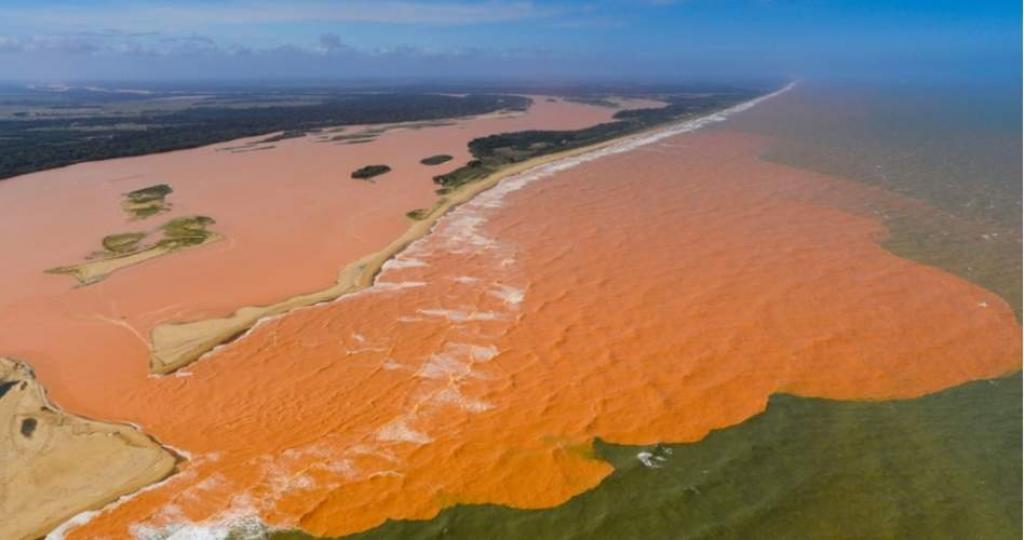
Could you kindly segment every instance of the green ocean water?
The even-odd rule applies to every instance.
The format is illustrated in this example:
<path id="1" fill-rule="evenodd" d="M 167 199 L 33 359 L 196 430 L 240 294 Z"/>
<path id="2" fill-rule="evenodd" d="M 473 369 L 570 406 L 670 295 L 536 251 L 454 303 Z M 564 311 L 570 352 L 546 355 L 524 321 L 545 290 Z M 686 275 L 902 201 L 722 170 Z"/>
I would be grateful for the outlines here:
<path id="1" fill-rule="evenodd" d="M 449 507 L 433 520 L 392 522 L 350 538 L 609 538 L 1022 538 L 1022 381 L 1020 373 L 998 380 L 974 382 L 915 400 L 884 402 L 842 402 L 774 395 L 765 413 L 692 444 L 633 447 L 594 442 L 596 456 L 614 465 L 616 471 L 596 488 L 554 509 L 524 511 L 490 505 Z M 998 293 L 1021 315 L 1021 151 L 1019 88 L 852 87 L 805 84 L 775 104 L 754 109 L 726 126 L 770 136 L 776 141 L 763 158 L 876 185 L 926 203 L 928 208 L 876 208 L 891 232 L 884 245 L 895 254 L 944 269 Z M 297 532 L 278 532 L 276 538 L 309 538 Z"/>
<path id="2" fill-rule="evenodd" d="M 596 443 L 596 455 L 614 465 L 616 471 L 598 487 L 549 510 L 519 510 L 491 505 L 458 506 L 447 509 L 431 521 L 394 521 L 347 539 L 507 538 L 512 539 L 798 538 L 1019 538 L 1021 534 L 1021 377 L 1017 376 L 995 381 L 981 381 L 915 400 L 894 402 L 842 402 L 786 396 L 773 396 L 766 412 L 732 428 L 716 431 L 697 444 L 635 447 Z M 277 539 L 310 538 L 298 533 L 279 533 Z M 642 452 L 651 465 L 638 459 Z"/>

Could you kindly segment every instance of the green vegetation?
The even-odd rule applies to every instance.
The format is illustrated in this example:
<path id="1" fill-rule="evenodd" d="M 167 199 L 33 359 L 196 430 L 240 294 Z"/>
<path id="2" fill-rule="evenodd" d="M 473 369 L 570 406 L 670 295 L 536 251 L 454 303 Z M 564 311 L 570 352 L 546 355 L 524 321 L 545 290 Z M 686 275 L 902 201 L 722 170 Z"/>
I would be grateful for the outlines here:
<path id="1" fill-rule="evenodd" d="M 618 108 L 620 104 L 606 96 L 598 95 L 571 95 L 569 96 L 564 96 L 563 99 L 568 102 L 572 102 L 581 104 L 611 108 Z"/>
<path id="2" fill-rule="evenodd" d="M 126 194 L 122 206 L 125 211 L 131 214 L 137 219 L 142 219 L 170 209 L 170 204 L 165 201 L 166 197 L 174 191 L 168 184 L 158 184 L 130 192 Z"/>
<path id="3" fill-rule="evenodd" d="M 109 235 L 103 238 L 102 244 L 107 253 L 113 256 L 132 253 L 138 250 L 140 241 L 147 236 L 145 232 L 129 232 Z"/>
<path id="4" fill-rule="evenodd" d="M 368 133 L 362 132 L 360 133 L 334 136 L 329 139 L 333 142 L 339 142 L 349 144 L 355 144 L 367 142 L 370 142 L 376 139 L 377 133 Z"/>
<path id="5" fill-rule="evenodd" d="M 86 262 L 47 269 L 46 273 L 65 274 L 74 276 L 83 286 L 98 282 L 117 270 L 188 247 L 198 245 L 221 238 L 206 228 L 216 222 L 211 218 L 204 216 L 187 216 L 173 219 L 152 232 L 133 232 L 108 235 L 102 241 L 104 250 L 91 254 Z M 159 232 L 160 240 L 144 242 Z"/>
<path id="6" fill-rule="evenodd" d="M 166 196 L 174 191 L 168 184 L 159 184 L 129 192 L 125 196 L 128 200 L 134 203 L 146 203 L 154 201 L 163 201 Z"/>
<path id="7" fill-rule="evenodd" d="M 472 140 L 468 146 L 475 159 L 463 166 L 448 173 L 435 176 L 434 181 L 446 191 L 466 183 L 485 177 L 504 166 L 547 154 L 583 147 L 633 133 L 662 124 L 702 116 L 753 98 L 759 93 L 752 91 L 731 91 L 718 93 L 671 95 L 659 95 L 655 97 L 668 103 L 666 107 L 644 109 L 622 110 L 614 115 L 615 121 L 576 130 L 535 130 L 498 134 Z"/>
<path id="8" fill-rule="evenodd" d="M 161 227 L 163 238 L 157 242 L 155 246 L 174 249 L 200 244 L 206 241 L 212 233 L 207 230 L 208 226 L 215 223 L 215 219 L 205 216 L 190 216 L 173 219 Z"/>
<path id="9" fill-rule="evenodd" d="M 224 141 L 280 131 L 261 142 L 271 142 L 301 136 L 307 132 L 328 126 L 438 120 L 511 109 L 524 110 L 531 101 L 526 97 L 474 93 L 463 97 L 430 93 L 354 93 L 317 89 L 308 91 L 264 92 L 218 90 L 172 107 L 167 97 L 179 97 L 174 93 L 156 93 L 145 96 L 124 95 L 110 96 L 86 92 L 65 92 L 58 96 L 52 92 L 23 90 L 10 95 L 0 92 L 0 113 L 14 109 L 12 113 L 0 115 L 0 179 L 78 162 L 146 154 L 202 146 Z M 57 111 L 52 110 L 53 102 L 64 108 Z"/>
<path id="10" fill-rule="evenodd" d="M 595 442 L 596 456 L 614 465 L 614 473 L 595 488 L 558 507 L 541 510 L 521 510 L 493 505 L 461 505 L 449 508 L 430 521 L 390 521 L 376 529 L 347 537 L 352 540 L 460 538 L 533 539 L 776 538 L 1021 538 L 1021 376 L 976 382 L 915 400 L 888 402 L 843 402 L 778 395 L 771 398 L 766 412 L 732 428 L 716 431 L 698 443 L 631 446 Z M 272 535 L 276 540 L 310 538 L 289 530 Z M 992 460 L 1002 461 L 1012 456 L 1006 468 L 992 468 Z"/>
<path id="11" fill-rule="evenodd" d="M 209 217 L 200 215 L 175 218 L 160 226 L 156 231 L 148 232 L 132 232 L 112 234 L 103 238 L 102 243 L 104 250 L 93 255 L 91 260 L 106 259 L 129 255 L 153 248 L 176 249 L 200 244 L 206 241 L 213 233 L 206 229 L 216 221 Z M 160 239 L 154 242 L 148 243 L 142 242 L 156 233 L 160 233 Z"/>
<path id="12" fill-rule="evenodd" d="M 369 180 L 375 177 L 389 172 L 392 169 L 386 165 L 368 165 L 358 169 L 351 174 L 352 179 Z"/>
<path id="13" fill-rule="evenodd" d="M 429 215 L 430 209 L 420 208 L 409 211 L 405 214 L 408 218 L 415 221 L 419 221 L 425 218 Z"/>
<path id="14" fill-rule="evenodd" d="M 438 155 L 433 155 L 420 160 L 420 163 L 426 165 L 430 165 L 430 166 L 442 164 L 451 160 L 452 156 L 445 154 L 436 154 Z"/>
<path id="15" fill-rule="evenodd" d="M 464 184 L 487 177 L 500 167 L 496 165 L 485 165 L 483 161 L 475 159 L 469 162 L 465 165 L 449 173 L 436 176 L 433 179 L 435 183 L 439 184 L 443 187 L 439 192 L 439 195 Z"/>

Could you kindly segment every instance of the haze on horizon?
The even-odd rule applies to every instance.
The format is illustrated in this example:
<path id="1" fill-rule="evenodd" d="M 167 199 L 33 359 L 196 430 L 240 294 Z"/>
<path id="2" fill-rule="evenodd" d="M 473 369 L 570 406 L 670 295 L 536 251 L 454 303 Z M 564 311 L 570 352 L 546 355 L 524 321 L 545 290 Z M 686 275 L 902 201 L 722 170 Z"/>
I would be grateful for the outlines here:
<path id="1" fill-rule="evenodd" d="M 485 1 L 359 0 L 272 2 L 267 0 L 185 1 L 67 0 L 48 1 L 6 0 L 0 11 L 0 79 L 19 81 L 131 80 L 434 79 L 541 80 L 547 82 L 597 80 L 671 81 L 714 78 L 815 77 L 913 79 L 990 79 L 1020 83 L 1021 6 L 1018 2 L 926 1 L 701 0 Z"/>

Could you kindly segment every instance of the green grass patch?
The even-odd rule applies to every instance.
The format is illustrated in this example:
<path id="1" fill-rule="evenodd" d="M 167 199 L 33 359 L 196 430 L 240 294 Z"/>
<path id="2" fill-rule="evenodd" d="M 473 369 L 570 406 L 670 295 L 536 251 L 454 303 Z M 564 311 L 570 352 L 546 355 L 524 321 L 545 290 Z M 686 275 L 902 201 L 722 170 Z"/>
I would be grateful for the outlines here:
<path id="1" fill-rule="evenodd" d="M 103 238 L 102 244 L 106 252 L 115 255 L 122 255 L 132 253 L 138 250 L 140 241 L 147 236 L 145 232 L 129 232 L 109 235 Z"/>
<path id="2" fill-rule="evenodd" d="M 442 186 L 446 192 L 457 187 L 467 183 L 487 177 L 498 169 L 498 167 L 487 165 L 481 160 L 472 160 L 465 165 L 448 173 L 433 177 L 434 182 Z"/>
<path id="3" fill-rule="evenodd" d="M 137 219 L 144 219 L 165 211 L 169 210 L 171 205 L 166 201 L 166 197 L 174 191 L 168 184 L 158 184 L 126 193 L 122 202 L 122 209 Z"/>
<path id="4" fill-rule="evenodd" d="M 212 233 L 207 230 L 208 226 L 215 223 L 215 219 L 205 216 L 189 216 L 187 217 L 175 218 L 162 226 L 163 238 L 157 242 L 156 246 L 174 249 L 204 243 Z"/>
<path id="5" fill-rule="evenodd" d="M 128 192 L 125 196 L 128 200 L 134 203 L 146 203 L 154 201 L 163 201 L 167 195 L 174 191 L 168 184 L 159 184 Z"/>

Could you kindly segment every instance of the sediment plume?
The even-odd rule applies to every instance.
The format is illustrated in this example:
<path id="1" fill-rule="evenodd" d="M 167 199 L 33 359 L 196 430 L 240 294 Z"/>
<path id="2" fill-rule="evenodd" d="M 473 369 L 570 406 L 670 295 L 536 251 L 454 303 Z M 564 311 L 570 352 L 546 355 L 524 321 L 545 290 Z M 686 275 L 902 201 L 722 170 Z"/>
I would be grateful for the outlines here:
<path id="1" fill-rule="evenodd" d="M 435 222 L 453 208 L 508 179 L 513 184 L 528 182 L 605 156 L 629 151 L 671 136 L 692 131 L 725 120 L 729 115 L 746 110 L 765 100 L 790 90 L 796 83 L 791 83 L 777 91 L 707 116 L 678 122 L 624 138 L 548 155 L 507 167 L 481 180 L 462 186 L 439 200 L 398 238 L 382 250 L 362 258 L 342 269 L 335 285 L 322 290 L 289 298 L 267 306 L 245 306 L 228 317 L 189 322 L 168 322 L 155 327 L 151 332 L 150 368 L 154 373 L 167 374 L 194 361 L 215 347 L 239 335 L 264 318 L 282 314 L 294 309 L 328 301 L 368 287 L 384 263 L 411 243 L 427 234 Z"/>
<path id="2" fill-rule="evenodd" d="M 423 236 L 384 264 L 371 287 L 262 321 L 241 337 L 169 376 L 149 378 L 97 405 L 193 456 L 172 479 L 68 532 L 70 538 L 222 531 L 256 522 L 331 536 L 365 530 L 390 519 L 426 519 L 452 504 L 495 503 L 523 509 L 555 506 L 598 484 L 612 469 L 591 452 L 593 438 L 628 445 L 693 441 L 757 415 L 773 393 L 850 400 L 912 398 L 977 379 L 997 377 L 1020 369 L 1020 329 L 1010 308 L 998 296 L 943 271 L 894 256 L 879 246 L 887 231 L 870 209 L 880 196 L 897 205 L 904 199 L 857 183 L 760 160 L 768 140 L 726 127 L 713 130 L 669 133 L 573 162 L 556 162 L 510 177 L 447 213 Z"/>

